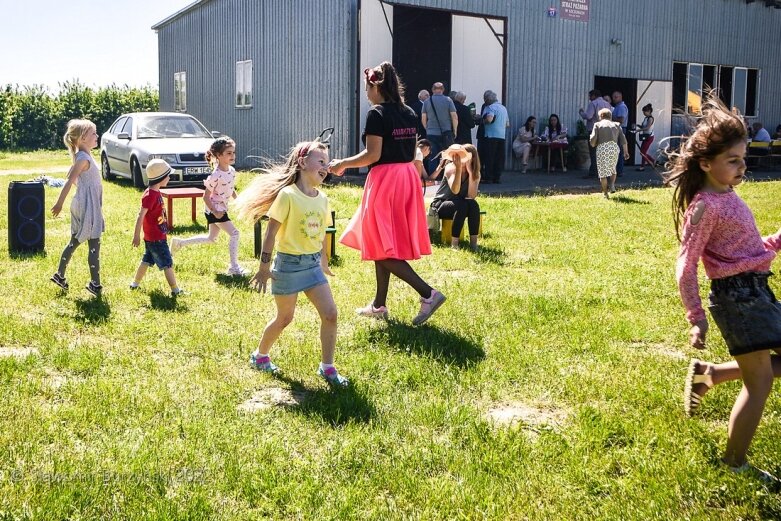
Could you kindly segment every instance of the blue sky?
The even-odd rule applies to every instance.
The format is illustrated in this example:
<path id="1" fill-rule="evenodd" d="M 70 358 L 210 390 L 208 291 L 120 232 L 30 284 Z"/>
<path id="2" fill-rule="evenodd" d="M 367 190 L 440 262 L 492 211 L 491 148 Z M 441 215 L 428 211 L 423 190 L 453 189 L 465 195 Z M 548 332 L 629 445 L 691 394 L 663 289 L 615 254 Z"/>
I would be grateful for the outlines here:
<path id="1" fill-rule="evenodd" d="M 15 0 L 2 2 L 3 26 L 0 34 L 0 85 L 17 84 L 21 86 L 34 84 L 45 85 L 56 92 L 58 83 L 76 79 L 89 86 L 98 87 L 112 84 L 138 86 L 149 84 L 156 87 L 158 83 L 157 36 L 151 26 L 190 4 L 193 0 Z"/>

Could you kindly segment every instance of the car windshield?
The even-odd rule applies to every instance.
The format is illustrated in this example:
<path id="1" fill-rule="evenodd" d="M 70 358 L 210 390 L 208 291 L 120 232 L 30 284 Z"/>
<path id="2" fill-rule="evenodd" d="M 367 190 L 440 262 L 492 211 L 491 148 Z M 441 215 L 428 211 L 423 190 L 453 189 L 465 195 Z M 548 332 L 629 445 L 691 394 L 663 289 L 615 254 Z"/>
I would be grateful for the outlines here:
<path id="1" fill-rule="evenodd" d="M 189 117 L 167 116 L 158 116 L 154 117 L 140 118 L 137 135 L 138 139 L 151 138 L 208 138 L 212 137 L 207 129 L 194 119 Z"/>

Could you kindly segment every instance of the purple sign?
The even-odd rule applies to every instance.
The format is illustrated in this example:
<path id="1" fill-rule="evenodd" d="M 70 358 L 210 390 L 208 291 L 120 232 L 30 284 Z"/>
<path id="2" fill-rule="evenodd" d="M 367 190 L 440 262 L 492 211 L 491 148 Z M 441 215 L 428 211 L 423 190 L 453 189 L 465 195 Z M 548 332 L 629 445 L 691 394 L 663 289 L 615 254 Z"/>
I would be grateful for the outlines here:
<path id="1" fill-rule="evenodd" d="M 547 16 L 550 17 L 556 17 L 557 11 L 558 10 L 554 7 L 549 7 L 547 10 Z"/>
<path id="2" fill-rule="evenodd" d="M 566 19 L 587 22 L 589 21 L 589 16 L 590 0 L 561 0 L 560 13 L 562 19 Z"/>

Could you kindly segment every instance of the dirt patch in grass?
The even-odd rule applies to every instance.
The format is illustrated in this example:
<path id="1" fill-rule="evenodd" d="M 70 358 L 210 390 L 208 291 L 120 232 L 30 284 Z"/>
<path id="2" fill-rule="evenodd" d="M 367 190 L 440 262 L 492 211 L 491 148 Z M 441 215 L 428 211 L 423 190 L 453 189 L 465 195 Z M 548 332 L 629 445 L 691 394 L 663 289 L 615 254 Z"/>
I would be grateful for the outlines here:
<path id="1" fill-rule="evenodd" d="M 0 346 L 0 358 L 18 358 L 23 359 L 29 356 L 38 354 L 38 350 L 35 348 L 11 347 L 4 347 Z"/>
<path id="2" fill-rule="evenodd" d="M 306 393 L 282 388 L 272 387 L 257 391 L 246 401 L 238 405 L 237 408 L 240 412 L 253 413 L 272 408 L 281 408 L 294 407 L 302 403 L 306 398 Z"/>
<path id="3" fill-rule="evenodd" d="M 555 430 L 565 422 L 568 415 L 564 410 L 547 407 L 534 406 L 518 401 L 496 403 L 487 410 L 486 417 L 495 427 L 518 427 L 537 434 L 543 430 L 551 429 Z"/>
<path id="4" fill-rule="evenodd" d="M 668 345 L 661 343 L 651 343 L 639 341 L 629 343 L 629 347 L 633 349 L 640 350 L 653 354 L 657 354 L 669 358 L 677 360 L 687 360 L 688 358 L 687 354 Z"/>

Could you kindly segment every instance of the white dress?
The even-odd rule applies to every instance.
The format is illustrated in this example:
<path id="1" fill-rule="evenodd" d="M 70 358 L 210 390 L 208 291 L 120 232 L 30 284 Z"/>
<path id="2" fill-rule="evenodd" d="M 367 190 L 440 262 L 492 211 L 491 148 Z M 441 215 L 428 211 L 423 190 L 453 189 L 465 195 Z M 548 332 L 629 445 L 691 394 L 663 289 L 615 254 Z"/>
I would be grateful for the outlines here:
<path id="1" fill-rule="evenodd" d="M 76 155 L 76 161 L 87 160 L 91 166 L 79 176 L 76 193 L 71 203 L 71 233 L 80 244 L 86 240 L 100 238 L 105 226 L 102 211 L 102 190 L 101 175 L 97 165 L 89 153 L 80 150 Z"/>

